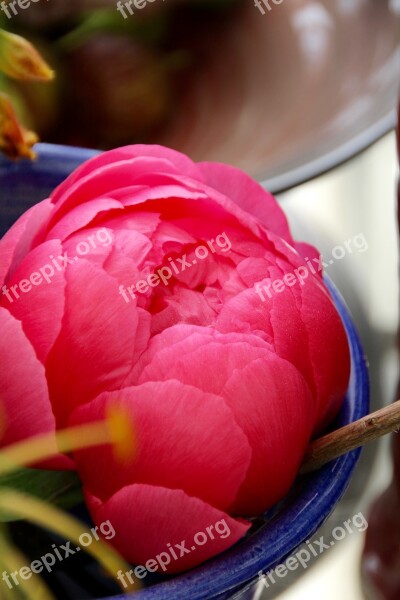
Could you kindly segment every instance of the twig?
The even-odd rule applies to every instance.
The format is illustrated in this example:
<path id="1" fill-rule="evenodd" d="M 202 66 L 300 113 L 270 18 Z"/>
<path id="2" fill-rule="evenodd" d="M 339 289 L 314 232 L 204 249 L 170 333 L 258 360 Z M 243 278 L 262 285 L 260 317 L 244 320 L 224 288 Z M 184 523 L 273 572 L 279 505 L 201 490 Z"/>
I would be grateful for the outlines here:
<path id="1" fill-rule="evenodd" d="M 322 437 L 312 442 L 308 448 L 303 464 L 300 470 L 300 474 L 306 474 L 317 470 L 334 459 L 392 432 L 398 432 L 400 429 L 400 399 L 389 406 L 382 409 Z"/>

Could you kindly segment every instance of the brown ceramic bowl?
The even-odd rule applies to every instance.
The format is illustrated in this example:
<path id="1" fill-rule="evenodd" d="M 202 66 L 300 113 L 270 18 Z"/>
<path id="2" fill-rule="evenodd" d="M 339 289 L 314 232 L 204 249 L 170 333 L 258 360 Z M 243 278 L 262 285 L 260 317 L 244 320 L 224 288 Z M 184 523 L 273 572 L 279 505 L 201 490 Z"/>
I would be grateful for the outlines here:
<path id="1" fill-rule="evenodd" d="M 338 165 L 364 149 L 394 127 L 400 70 L 399 43 L 400 2 L 396 0 L 282 0 L 280 5 L 269 0 L 271 10 L 262 15 L 251 0 L 247 0 L 235 18 L 216 36 L 211 35 L 207 39 L 204 64 L 184 93 L 181 104 L 168 128 L 154 141 L 168 145 L 187 153 L 196 160 L 213 160 L 231 163 L 243 168 L 265 184 L 272 191 L 281 191 L 305 181 Z"/>

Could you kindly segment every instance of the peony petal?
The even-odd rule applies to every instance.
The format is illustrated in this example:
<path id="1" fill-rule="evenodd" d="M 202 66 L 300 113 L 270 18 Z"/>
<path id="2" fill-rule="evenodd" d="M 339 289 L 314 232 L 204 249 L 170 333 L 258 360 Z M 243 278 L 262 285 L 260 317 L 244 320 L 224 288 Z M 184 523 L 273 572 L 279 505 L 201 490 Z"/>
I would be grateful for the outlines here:
<path id="1" fill-rule="evenodd" d="M 40 361 L 44 363 L 61 329 L 61 323 L 64 312 L 65 279 L 63 265 L 56 262 L 61 269 L 60 271 L 51 260 L 53 258 L 57 261 L 62 252 L 60 240 L 53 240 L 44 243 L 32 250 L 20 264 L 7 284 L 10 290 L 14 289 L 18 295 L 17 300 L 10 291 L 7 299 L 3 298 L 2 303 L 16 319 L 22 322 L 24 332 L 34 348 Z M 26 293 L 22 293 L 20 285 L 23 281 L 31 287 Z M 29 279 L 38 283 L 32 286 Z M 22 289 L 28 289 L 25 285 Z"/>
<path id="2" fill-rule="evenodd" d="M 278 259 L 275 266 L 268 266 L 269 278 L 259 282 L 252 288 L 241 293 L 224 304 L 215 323 L 216 328 L 222 332 L 236 331 L 241 332 L 250 331 L 272 343 L 278 355 L 292 363 L 306 379 L 318 405 L 315 428 L 316 432 L 328 424 L 336 414 L 342 404 L 348 383 L 350 370 L 350 363 L 347 339 L 341 320 L 325 286 L 318 277 L 309 272 L 304 280 L 296 279 L 294 267 L 282 259 Z M 253 276 L 258 272 L 254 264 L 252 270 L 242 270 L 243 261 L 238 269 L 243 279 L 250 283 L 254 281 Z M 284 277 L 291 274 L 290 286 L 284 284 Z"/>
<path id="3" fill-rule="evenodd" d="M 89 404 L 76 409 L 70 424 L 74 425 L 103 419 L 109 406 L 117 406 L 131 418 L 132 429 L 135 433 L 135 447 L 133 459 L 122 462 L 113 457 L 113 451 L 108 445 L 78 452 L 74 454 L 82 480 L 93 493 L 104 500 L 126 485 L 139 483 L 184 490 L 188 495 L 195 496 L 221 509 L 226 509 L 233 501 L 241 484 L 244 480 L 251 458 L 249 443 L 224 400 L 220 397 L 206 393 L 177 381 L 152 382 L 136 387 L 126 388 L 118 392 L 105 393 Z M 94 462 L 98 468 L 93 469 Z"/>
<path id="4" fill-rule="evenodd" d="M 182 322 L 200 325 L 208 325 L 212 323 L 216 315 L 201 292 L 187 289 L 177 283 L 173 289 L 173 294 L 161 296 L 154 301 L 152 305 L 152 335 L 159 333 L 165 329 Z M 163 288 L 158 288 L 159 291 Z"/>
<path id="5" fill-rule="evenodd" d="M 302 373 L 309 385 L 312 392 L 316 395 L 316 388 L 314 378 L 314 373 L 309 354 L 307 329 L 303 321 L 300 309 L 292 292 L 292 288 L 282 283 L 286 272 L 274 266 L 268 266 L 269 278 L 260 281 L 253 287 L 243 292 L 231 300 L 225 303 L 216 322 L 216 327 L 223 332 L 229 331 L 233 328 L 238 331 L 250 331 L 271 343 L 277 355 L 289 361 Z M 250 286 L 258 277 L 256 272 L 247 270 L 244 272 L 240 267 L 247 261 L 243 261 L 238 269 L 245 280 Z M 301 287 L 298 281 L 293 277 L 296 286 Z M 263 271 L 260 267 L 258 275 L 262 277 Z M 301 306 L 301 295 L 299 301 Z"/>
<path id="6" fill-rule="evenodd" d="M 191 324 L 181 323 L 165 330 L 152 338 L 146 351 L 136 365 L 135 370 L 137 377 L 142 373 L 141 381 L 147 381 L 153 378 L 157 380 L 163 380 L 165 376 L 161 375 L 167 371 L 162 368 L 162 365 L 170 362 L 170 357 L 185 356 L 207 344 L 212 343 L 217 343 L 221 345 L 246 344 L 246 351 L 251 347 L 271 350 L 271 346 L 266 343 L 257 336 L 241 334 L 235 332 L 223 334 L 209 327 L 203 327 Z M 207 388 L 208 391 L 219 388 Z M 138 379 L 136 379 L 131 382 L 136 383 Z M 150 365 L 150 370 L 145 370 Z"/>
<path id="7" fill-rule="evenodd" d="M 100 154 L 87 161 L 73 172 L 55 191 L 52 196 L 53 203 L 59 203 L 63 198 L 65 193 L 78 181 L 107 166 L 111 163 L 118 163 L 140 157 L 144 157 L 164 160 L 163 168 L 169 172 L 180 173 L 184 173 L 195 178 L 201 176 L 200 172 L 196 165 L 185 155 L 174 150 L 157 145 L 145 145 L 137 144 L 123 147 Z"/>
<path id="8" fill-rule="evenodd" d="M 291 364 L 270 353 L 269 358 L 253 361 L 242 369 L 233 372 L 222 393 L 248 438 L 253 450 L 251 465 L 237 498 L 229 510 L 235 514 L 256 516 L 270 507 L 285 496 L 293 483 L 304 456 L 310 438 L 315 416 L 314 402 L 310 391 L 303 377 Z"/>
<path id="9" fill-rule="evenodd" d="M 160 216 L 155 212 L 134 210 L 136 211 L 128 210 L 121 211 L 117 210 L 116 212 L 111 211 L 102 219 L 96 220 L 96 225 L 100 227 L 105 226 L 110 229 L 116 234 L 120 230 L 128 230 L 151 238 L 158 227 L 160 223 Z"/>
<path id="10" fill-rule="evenodd" d="M 63 243 L 63 252 L 68 259 L 68 264 L 83 260 L 89 261 L 102 268 L 112 251 L 114 238 L 113 231 L 105 227 L 86 227 L 68 237 Z"/>
<path id="11" fill-rule="evenodd" d="M 168 159 L 144 156 L 128 157 L 126 159 L 115 162 L 110 162 L 110 155 L 107 160 L 94 158 L 88 166 L 77 173 L 73 173 L 64 183 L 59 186 L 51 196 L 52 202 L 56 205 L 51 223 L 63 216 L 70 210 L 83 202 L 87 202 L 96 198 L 106 196 L 112 191 L 130 186 L 141 185 L 148 185 L 152 187 L 157 184 L 156 173 L 169 174 L 176 174 L 180 172 Z M 100 167 L 92 169 L 90 165 L 94 165 L 96 160 L 103 161 Z"/>
<path id="12" fill-rule="evenodd" d="M 253 288 L 244 291 L 224 303 L 219 314 L 214 323 L 214 327 L 222 333 L 228 333 L 234 331 L 240 333 L 252 333 L 270 344 L 274 343 L 274 332 L 271 323 L 271 316 L 267 305 L 264 304 Z"/>
<path id="13" fill-rule="evenodd" d="M 265 234 L 258 219 L 241 208 L 227 197 L 197 179 L 193 179 L 183 175 L 172 173 L 165 169 L 160 159 L 152 164 L 150 159 L 135 159 L 131 161 L 126 161 L 111 164 L 91 173 L 87 177 L 77 180 L 63 195 L 62 200 L 57 200 L 56 208 L 52 217 L 51 226 L 61 217 L 84 200 L 86 202 L 100 196 L 108 195 L 117 188 L 114 181 L 118 180 L 118 187 L 123 188 L 130 185 L 148 185 L 150 189 L 159 186 L 177 185 L 182 188 L 197 193 L 197 199 L 190 204 L 201 204 L 204 211 L 210 215 L 214 212 L 221 221 L 222 225 L 234 217 L 239 224 L 254 235 L 257 240 Z M 140 192 L 136 200 L 132 199 L 129 203 L 143 201 L 148 197 L 148 191 Z M 157 210 L 160 199 L 157 195 L 150 200 L 156 203 Z"/>
<path id="14" fill-rule="evenodd" d="M 301 316 L 307 331 L 310 361 L 312 365 L 318 398 L 318 411 L 315 429 L 316 433 L 324 429 L 336 415 L 342 405 L 350 377 L 350 353 L 346 333 L 342 321 L 326 288 L 314 280 L 312 285 L 303 286 L 302 296 Z"/>
<path id="15" fill-rule="evenodd" d="M 120 188 L 112 192 L 112 196 L 123 203 L 125 207 L 130 207 L 144 203 L 150 200 L 162 200 L 167 201 L 171 199 L 181 198 L 187 200 L 196 200 L 207 197 L 205 193 L 200 191 L 188 189 L 186 186 L 170 184 L 147 186 L 143 184 L 139 186 Z"/>
<path id="16" fill-rule="evenodd" d="M 336 415 L 343 401 L 350 376 L 350 356 L 346 333 L 339 314 L 326 287 L 318 277 L 309 272 L 302 272 L 307 276 L 290 287 L 285 286 L 283 292 L 272 294 L 274 308 L 271 312 L 271 322 L 273 326 L 276 351 L 281 356 L 291 361 L 302 371 L 316 397 L 318 406 L 316 419 L 315 432 L 322 430 Z M 278 259 L 277 263 L 280 267 L 270 268 L 272 279 L 283 278 L 288 265 Z M 293 297 L 294 302 L 289 299 L 288 290 Z M 288 336 L 288 324 L 290 330 L 294 335 Z M 286 320 L 282 318 L 283 313 L 287 316 Z"/>
<path id="17" fill-rule="evenodd" d="M 83 259 L 69 266 L 65 274 L 67 282 L 65 302 L 65 312 L 61 332 L 50 353 L 46 366 L 50 395 L 57 419 L 62 423 L 74 408 L 94 398 L 103 391 L 120 389 L 131 368 L 135 350 L 135 342 L 138 326 L 139 315 L 134 301 L 128 304 L 120 297 L 117 282 L 98 267 Z"/>
<path id="18" fill-rule="evenodd" d="M 53 226 L 47 234 L 47 239 L 52 239 L 56 238 L 64 240 L 74 232 L 86 226 L 97 216 L 112 210 L 121 210 L 125 207 L 121 203 L 114 199 L 108 198 L 97 198 L 77 206 L 70 211 Z"/>
<path id="19" fill-rule="evenodd" d="M 271 351 L 265 343 L 262 347 L 251 344 L 258 336 L 241 335 L 242 341 L 234 342 L 230 334 L 213 337 L 193 333 L 189 337 L 163 349 L 158 344 L 158 352 L 152 354 L 152 346 L 142 358 L 143 364 L 148 354 L 153 356 L 138 378 L 139 382 L 177 378 L 187 385 L 192 385 L 206 392 L 222 395 L 234 413 L 238 423 L 243 426 L 253 450 L 252 464 L 239 498 L 233 505 L 237 514 L 257 514 L 268 508 L 285 494 L 293 482 L 300 464 L 314 424 L 316 408 L 315 401 L 304 378 L 294 366 Z"/>
<path id="20" fill-rule="evenodd" d="M 294 243 L 285 214 L 272 194 L 271 194 L 244 172 L 232 166 L 213 162 L 203 162 L 198 165 L 208 186 L 214 188 L 230 199 L 247 212 L 260 220 L 267 229 L 272 231 L 284 239 L 293 246 Z"/>
<path id="21" fill-rule="evenodd" d="M 151 559 L 158 560 L 160 565 L 159 572 L 178 573 L 194 567 L 229 548 L 245 535 L 251 524 L 243 520 L 235 520 L 225 513 L 196 498 L 189 496 L 181 490 L 174 490 L 146 485 L 136 484 L 123 488 L 103 504 L 86 490 L 86 499 L 95 522 L 99 524 L 109 521 L 117 533 L 111 542 L 129 562 L 144 565 Z"/>
<path id="22" fill-rule="evenodd" d="M 114 235 L 113 251 L 105 262 L 105 268 L 107 268 L 107 264 L 112 261 L 113 258 L 116 259 L 118 254 L 120 254 L 131 259 L 135 266 L 140 268 L 144 262 L 148 257 L 152 250 L 152 244 L 147 236 L 137 232 L 133 232 L 127 229 L 119 229 Z"/>
<path id="23" fill-rule="evenodd" d="M 0 286 L 2 286 L 18 264 L 31 249 L 34 241 L 42 230 L 53 209 L 53 206 L 49 199 L 36 204 L 22 215 L 0 241 L 0 253 L 1 257 L 0 268 Z"/>
<path id="24" fill-rule="evenodd" d="M 0 308 L 0 325 L 2 333 L 0 340 L 0 362 L 2 369 L 2 376 L 0 380 L 0 413 L 4 419 L 5 431 L 1 437 L 0 442 L 2 447 L 9 445 L 29 437 L 50 432 L 55 430 L 55 420 L 49 400 L 44 368 L 37 358 L 33 349 L 23 332 L 21 324 L 3 308 Z M 65 456 L 58 455 L 55 440 L 54 443 L 54 453 L 55 457 L 41 464 L 42 468 L 69 469 L 73 468 L 71 460 Z"/>
<path id="25" fill-rule="evenodd" d="M 220 394 L 224 388 L 233 371 L 243 369 L 248 363 L 261 358 L 268 359 L 271 353 L 268 345 L 251 335 L 227 335 L 209 336 L 198 334 L 193 334 L 180 342 L 166 346 L 153 355 L 151 362 L 144 367 L 139 377 L 139 382 L 154 381 L 164 381 L 175 378 L 188 385 L 192 385 L 208 393 Z M 147 360 L 147 352 L 142 358 L 144 363 Z M 152 352 L 150 344 L 150 353 Z"/>
<path id="26" fill-rule="evenodd" d="M 307 243 L 303 242 L 295 242 L 294 246 L 296 250 L 299 254 L 306 262 L 309 261 L 315 266 L 317 265 L 321 256 L 318 250 L 313 246 Z M 316 275 L 321 278 L 323 277 L 323 272 L 317 269 Z"/>

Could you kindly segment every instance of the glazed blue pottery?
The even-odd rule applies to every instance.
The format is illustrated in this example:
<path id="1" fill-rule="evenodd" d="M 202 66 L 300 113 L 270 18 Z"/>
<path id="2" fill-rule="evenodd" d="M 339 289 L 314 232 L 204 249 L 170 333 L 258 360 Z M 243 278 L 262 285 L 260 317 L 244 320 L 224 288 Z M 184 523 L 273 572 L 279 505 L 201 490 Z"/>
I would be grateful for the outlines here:
<path id="1" fill-rule="evenodd" d="M 309 539 L 329 516 L 345 492 L 360 454 L 358 449 L 334 461 L 317 472 L 299 479 L 284 502 L 266 515 L 262 524 L 230 550 L 192 571 L 182 575 L 160 581 L 129 596 L 113 596 L 121 600 L 131 597 L 137 600 L 225 600 L 229 598 L 253 600 L 259 571 L 267 572 L 283 561 L 297 549 L 304 541 Z M 39 158 L 34 164 L 24 161 L 13 163 L 0 158 L 0 235 L 4 233 L 24 210 L 36 202 L 41 200 L 75 168 L 96 153 L 92 151 L 44 144 L 37 147 Z M 351 350 L 352 366 L 351 379 L 345 402 L 333 427 L 341 427 L 367 414 L 369 405 L 369 385 L 367 365 L 361 345 L 351 317 L 340 295 L 332 284 L 327 281 L 336 305 L 345 325 Z"/>

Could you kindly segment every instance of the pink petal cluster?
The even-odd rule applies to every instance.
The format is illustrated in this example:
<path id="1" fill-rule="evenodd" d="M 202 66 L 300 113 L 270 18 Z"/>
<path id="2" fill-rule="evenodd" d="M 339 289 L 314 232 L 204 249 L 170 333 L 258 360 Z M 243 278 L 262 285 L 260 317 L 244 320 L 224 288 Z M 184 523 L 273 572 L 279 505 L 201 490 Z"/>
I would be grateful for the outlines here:
<path id="1" fill-rule="evenodd" d="M 195 163 L 179 153 L 157 146 L 130 146 L 99 155 L 79 168 L 48 198 L 25 213 L 0 242 L 1 327 L 0 352 L 0 397 L 5 406 L 7 428 L 2 445 L 65 425 L 90 422 L 103 417 L 110 403 L 125 407 L 136 433 L 136 452 L 131 461 L 118 463 L 108 445 L 74 453 L 73 457 L 56 456 L 50 466 L 77 469 L 82 480 L 89 509 L 96 523 L 109 519 L 116 530 L 115 545 L 131 562 L 142 564 L 174 545 L 224 518 L 231 535 L 212 540 L 168 565 L 170 573 L 191 567 L 228 548 L 244 535 L 251 524 L 242 518 L 257 515 L 281 499 L 292 485 L 311 436 L 333 419 L 343 400 L 349 379 L 349 353 L 344 327 L 319 273 L 310 273 L 303 282 L 262 298 L 254 291 L 257 283 L 264 286 L 306 265 L 306 260 L 319 256 L 314 248 L 293 241 L 284 214 L 273 197 L 244 173 L 225 164 Z M 74 256 L 78 245 L 101 229 L 109 233 L 112 243 L 94 246 L 89 253 L 55 271 L 50 283 L 38 285 L 11 302 L 4 293 L 49 262 L 49 257 Z M 174 274 L 168 281 L 124 300 L 120 292 L 184 255 L 193 265 Z M 230 251 L 214 244 L 214 252 L 194 265 L 195 248 L 222 235 L 230 242 Z"/>

